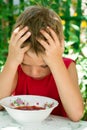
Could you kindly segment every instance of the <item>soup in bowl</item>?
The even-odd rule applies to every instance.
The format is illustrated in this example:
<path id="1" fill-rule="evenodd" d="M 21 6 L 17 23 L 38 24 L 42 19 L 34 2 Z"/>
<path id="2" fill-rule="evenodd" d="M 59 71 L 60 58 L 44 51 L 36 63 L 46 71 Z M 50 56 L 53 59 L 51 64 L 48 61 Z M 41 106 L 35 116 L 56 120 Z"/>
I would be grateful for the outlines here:
<path id="1" fill-rule="evenodd" d="M 30 95 L 20 95 L 16 96 L 11 96 L 4 98 L 0 100 L 0 104 L 4 107 L 10 116 L 18 122 L 21 123 L 36 122 L 42 122 L 44 120 L 50 115 L 54 108 L 58 106 L 58 102 L 54 99 L 47 97 L 42 96 Z"/>

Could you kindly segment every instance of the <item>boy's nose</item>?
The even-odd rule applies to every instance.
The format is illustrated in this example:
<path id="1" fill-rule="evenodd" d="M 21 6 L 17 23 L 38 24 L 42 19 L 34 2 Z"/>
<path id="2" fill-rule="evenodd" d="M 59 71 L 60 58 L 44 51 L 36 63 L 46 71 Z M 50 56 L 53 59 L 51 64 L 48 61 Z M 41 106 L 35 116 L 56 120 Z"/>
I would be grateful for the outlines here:
<path id="1" fill-rule="evenodd" d="M 36 68 L 33 68 L 31 74 L 33 78 L 39 78 L 40 76 L 40 70 Z"/>

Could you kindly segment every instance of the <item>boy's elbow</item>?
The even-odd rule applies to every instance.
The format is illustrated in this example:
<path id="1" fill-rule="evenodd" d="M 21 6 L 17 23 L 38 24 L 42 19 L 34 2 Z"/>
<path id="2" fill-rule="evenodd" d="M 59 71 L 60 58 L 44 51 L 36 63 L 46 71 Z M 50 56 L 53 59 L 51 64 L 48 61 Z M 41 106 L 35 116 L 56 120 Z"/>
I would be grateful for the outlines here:
<path id="1" fill-rule="evenodd" d="M 72 121 L 77 122 L 82 119 L 84 113 L 84 109 L 82 109 L 84 108 L 80 109 L 74 114 L 73 115 L 71 119 Z"/>

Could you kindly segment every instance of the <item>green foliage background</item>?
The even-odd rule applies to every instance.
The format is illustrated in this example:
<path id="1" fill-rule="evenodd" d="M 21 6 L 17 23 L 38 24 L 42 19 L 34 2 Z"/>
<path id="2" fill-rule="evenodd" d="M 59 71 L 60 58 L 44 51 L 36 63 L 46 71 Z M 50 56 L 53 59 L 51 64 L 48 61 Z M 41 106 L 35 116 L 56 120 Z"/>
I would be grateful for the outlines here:
<path id="1" fill-rule="evenodd" d="M 82 93 L 83 98 L 85 107 L 84 111 L 84 115 L 83 120 L 87 120 L 87 53 L 85 53 L 87 48 L 87 15 L 83 15 L 82 5 L 82 1 L 80 0 L 74 1 L 76 0 L 29 0 L 23 1 L 25 0 L 20 0 L 20 2 L 21 3 L 13 5 L 13 0 L 8 0 L 6 3 L 6 0 L 0 0 L 0 71 L 1 71 L 3 67 L 6 60 L 6 58 L 8 54 L 8 42 L 10 38 L 13 24 L 14 24 L 17 17 L 25 8 L 31 5 L 42 5 L 51 8 L 56 11 L 61 18 L 63 23 L 65 39 L 65 49 L 64 56 L 67 56 L 72 58 L 76 61 L 78 73 L 79 79 L 79 83 L 80 89 Z M 82 31 L 84 31 L 85 41 L 83 40 L 81 40 L 81 35 Z M 73 7 L 74 11 L 73 15 L 71 15 L 70 8 Z M 83 3 L 86 5 L 84 5 L 87 9 L 87 3 Z"/>

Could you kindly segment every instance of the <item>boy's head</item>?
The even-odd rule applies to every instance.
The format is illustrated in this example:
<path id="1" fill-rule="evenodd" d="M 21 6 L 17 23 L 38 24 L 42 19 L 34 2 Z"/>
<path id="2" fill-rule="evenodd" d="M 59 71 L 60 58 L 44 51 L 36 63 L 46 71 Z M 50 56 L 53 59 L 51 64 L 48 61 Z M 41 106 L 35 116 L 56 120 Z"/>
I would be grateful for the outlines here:
<path id="1" fill-rule="evenodd" d="M 45 39 L 40 32 L 41 29 L 44 29 L 45 30 L 50 34 L 47 29 L 47 26 L 51 27 L 56 33 L 60 41 L 61 44 L 61 40 L 64 38 L 62 26 L 60 17 L 52 10 L 45 7 L 39 6 L 31 6 L 25 10 L 18 18 L 14 27 L 14 29 L 20 26 L 20 28 L 22 28 L 26 26 L 28 26 L 29 30 L 31 33 L 30 39 L 29 37 L 24 43 L 23 46 L 26 46 L 26 44 L 29 44 L 31 50 L 37 54 L 39 53 L 43 53 L 44 51 L 43 45 L 42 47 L 41 45 L 36 39 L 37 37 L 41 38 L 45 40 Z"/>

